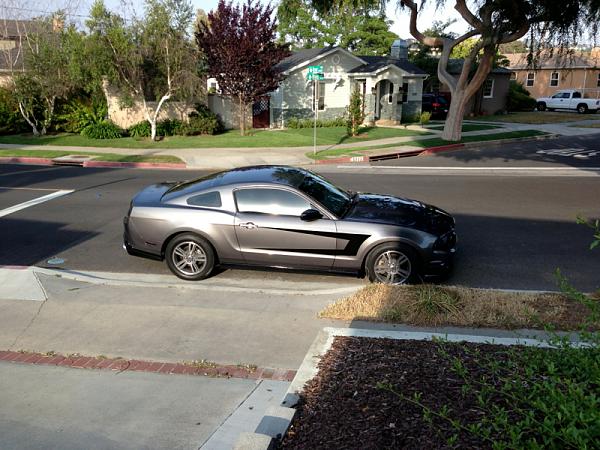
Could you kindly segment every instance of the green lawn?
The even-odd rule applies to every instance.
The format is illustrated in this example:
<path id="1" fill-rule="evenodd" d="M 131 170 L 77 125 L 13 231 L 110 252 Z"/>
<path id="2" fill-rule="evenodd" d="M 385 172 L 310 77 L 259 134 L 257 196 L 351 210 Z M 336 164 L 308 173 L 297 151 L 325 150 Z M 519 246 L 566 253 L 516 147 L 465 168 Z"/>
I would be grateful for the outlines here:
<path id="1" fill-rule="evenodd" d="M 348 156 L 358 156 L 362 154 L 372 154 L 381 150 L 398 148 L 406 146 L 411 146 L 424 148 L 428 148 L 456 143 L 479 142 L 537 136 L 548 134 L 537 130 L 524 130 L 522 131 L 517 131 L 489 134 L 490 135 L 466 136 L 459 141 L 446 141 L 439 138 L 434 138 L 415 141 L 408 141 L 400 143 L 368 147 L 342 148 L 320 151 L 315 155 L 311 152 L 307 152 L 306 156 L 312 159 L 325 159 L 333 157 Z"/>
<path id="2" fill-rule="evenodd" d="M 462 127 L 462 132 L 478 131 L 502 128 L 502 127 L 497 125 L 479 124 L 464 124 Z M 442 125 L 436 126 L 431 126 L 426 128 L 433 130 L 443 130 L 444 126 Z"/>
<path id="3" fill-rule="evenodd" d="M 81 152 L 77 151 L 76 154 L 81 155 L 95 156 L 94 161 L 100 161 L 123 162 L 136 162 L 159 163 L 183 163 L 183 161 L 175 156 L 165 155 L 128 155 L 105 153 Z M 21 157 L 54 158 L 62 156 L 73 155 L 74 152 L 51 150 L 31 150 L 9 149 L 0 149 L 0 157 Z"/>
<path id="4" fill-rule="evenodd" d="M 499 122 L 516 123 L 537 124 L 560 123 L 584 120 L 589 118 L 592 119 L 595 117 L 586 116 L 570 112 L 551 112 L 545 111 L 543 112 L 533 111 L 531 112 L 522 112 L 510 113 L 506 115 L 500 115 L 480 116 L 471 118 L 468 120 L 477 120 L 489 122 Z"/>
<path id="5" fill-rule="evenodd" d="M 38 137 L 30 135 L 22 135 L 0 136 L 0 143 L 13 144 L 73 146 L 154 149 L 184 148 L 273 147 L 294 147 L 311 146 L 313 142 L 313 128 L 303 129 L 271 130 L 260 130 L 252 131 L 246 136 L 241 137 L 238 130 L 231 130 L 221 134 L 212 136 L 178 136 L 168 137 L 158 142 L 153 142 L 148 139 L 130 138 L 95 140 L 74 134 L 61 134 Z M 387 138 L 432 134 L 424 131 L 377 127 L 367 128 L 357 137 L 347 137 L 345 127 L 317 128 L 317 145 L 334 145 L 343 143 L 358 142 Z"/>

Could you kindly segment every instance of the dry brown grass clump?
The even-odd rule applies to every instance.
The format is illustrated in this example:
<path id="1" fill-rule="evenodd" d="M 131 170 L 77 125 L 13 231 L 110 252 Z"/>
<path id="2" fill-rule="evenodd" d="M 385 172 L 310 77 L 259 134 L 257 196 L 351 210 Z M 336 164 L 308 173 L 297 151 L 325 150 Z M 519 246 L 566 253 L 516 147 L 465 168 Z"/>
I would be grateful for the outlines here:
<path id="1" fill-rule="evenodd" d="M 319 313 L 319 317 L 343 320 L 367 320 L 423 326 L 454 326 L 487 327 L 513 329 L 518 328 L 543 328 L 546 324 L 561 330 L 571 330 L 578 329 L 590 312 L 586 306 L 568 299 L 563 294 L 551 293 L 533 294 L 448 286 L 425 285 L 409 286 L 394 286 L 378 284 L 370 284 L 352 295 L 329 305 Z M 600 323 L 596 323 L 593 328 L 600 329 Z"/>

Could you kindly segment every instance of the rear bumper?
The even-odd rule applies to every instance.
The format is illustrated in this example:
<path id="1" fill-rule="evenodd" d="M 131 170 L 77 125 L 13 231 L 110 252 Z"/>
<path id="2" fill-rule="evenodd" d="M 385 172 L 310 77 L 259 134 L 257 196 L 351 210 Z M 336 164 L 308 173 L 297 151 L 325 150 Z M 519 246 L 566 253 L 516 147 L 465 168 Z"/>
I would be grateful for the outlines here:
<path id="1" fill-rule="evenodd" d="M 128 217 L 124 217 L 123 222 L 124 226 L 123 241 L 122 247 L 129 255 L 147 258 L 162 261 L 162 256 L 135 248 L 132 242 L 128 225 Z"/>

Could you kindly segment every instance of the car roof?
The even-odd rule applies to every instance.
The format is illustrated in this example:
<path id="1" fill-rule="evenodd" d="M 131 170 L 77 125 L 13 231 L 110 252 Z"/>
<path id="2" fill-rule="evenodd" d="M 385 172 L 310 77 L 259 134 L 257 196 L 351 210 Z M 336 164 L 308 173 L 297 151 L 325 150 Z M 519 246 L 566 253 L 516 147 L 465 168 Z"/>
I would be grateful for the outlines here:
<path id="1" fill-rule="evenodd" d="M 169 194 L 183 195 L 232 185 L 245 184 L 275 184 L 296 187 L 300 184 L 309 173 L 308 171 L 290 166 L 282 166 L 267 165 L 263 166 L 251 166 L 238 168 L 212 174 L 193 180 L 178 183 L 166 192 L 165 196 L 172 197 L 174 196 Z"/>

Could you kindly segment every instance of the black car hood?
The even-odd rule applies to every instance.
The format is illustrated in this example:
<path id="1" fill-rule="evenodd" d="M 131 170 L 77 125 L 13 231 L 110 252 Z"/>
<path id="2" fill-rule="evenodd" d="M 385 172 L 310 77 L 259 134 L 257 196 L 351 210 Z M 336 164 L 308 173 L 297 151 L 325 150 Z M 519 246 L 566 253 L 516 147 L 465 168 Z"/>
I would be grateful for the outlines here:
<path id="1" fill-rule="evenodd" d="M 346 220 L 388 224 L 408 227 L 434 234 L 443 234 L 454 227 L 454 220 L 450 214 L 434 206 L 410 199 L 374 194 L 357 194 L 352 206 L 343 219 Z"/>

